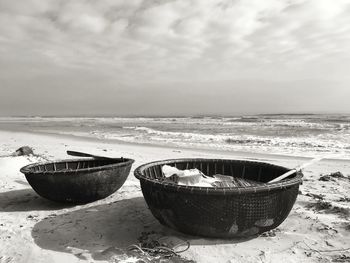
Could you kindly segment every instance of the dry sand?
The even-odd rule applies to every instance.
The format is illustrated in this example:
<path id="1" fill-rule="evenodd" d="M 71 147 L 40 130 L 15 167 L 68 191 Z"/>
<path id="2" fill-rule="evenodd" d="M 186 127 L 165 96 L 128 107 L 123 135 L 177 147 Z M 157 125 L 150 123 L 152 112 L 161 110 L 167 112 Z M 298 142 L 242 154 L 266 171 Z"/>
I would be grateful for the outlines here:
<path id="1" fill-rule="evenodd" d="M 135 145 L 84 139 L 70 137 L 0 131 L 0 155 L 4 156 L 14 152 L 19 146 L 28 145 L 34 147 L 34 152 L 41 156 L 17 157 L 0 157 L 0 262 L 108 262 L 112 256 L 116 257 L 117 248 L 124 249 L 130 245 L 136 243 L 142 232 L 154 232 L 171 240 L 176 238 L 189 241 L 191 245 L 190 249 L 181 255 L 186 258 L 201 262 L 350 262 L 350 178 L 333 178 L 329 181 L 319 181 L 320 174 L 327 174 L 339 171 L 346 177 L 350 176 L 350 161 L 324 160 L 304 170 L 305 179 L 296 203 L 289 216 L 277 229 L 262 236 L 246 240 L 217 240 L 183 235 L 162 226 L 152 216 L 143 199 L 138 180 L 133 175 L 133 171 L 138 165 L 155 160 L 187 157 L 232 158 L 245 159 L 243 154 L 207 151 Z M 54 160 L 67 158 L 65 153 L 68 149 L 112 156 L 122 156 L 136 159 L 128 179 L 121 189 L 108 198 L 85 205 L 67 206 L 51 202 L 40 197 L 31 189 L 19 169 L 26 164 L 47 159 Z M 280 156 L 246 154 L 249 158 L 291 167 L 304 163 L 306 159 Z M 119 262 L 133 262 L 131 258 L 123 260 L 120 255 Z M 100 253 L 106 250 L 110 252 Z"/>

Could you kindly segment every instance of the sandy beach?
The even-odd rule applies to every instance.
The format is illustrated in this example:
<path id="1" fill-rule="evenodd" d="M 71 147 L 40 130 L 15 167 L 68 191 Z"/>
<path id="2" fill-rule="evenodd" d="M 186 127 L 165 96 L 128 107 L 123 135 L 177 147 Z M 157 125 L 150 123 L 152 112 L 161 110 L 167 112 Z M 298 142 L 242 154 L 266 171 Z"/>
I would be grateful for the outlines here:
<path id="1" fill-rule="evenodd" d="M 75 137 L 4 131 L 0 131 L 0 172 L 0 262 L 109 262 L 130 245 L 138 243 L 138 238 L 144 233 L 152 233 L 170 239 L 177 239 L 190 242 L 190 248 L 180 256 L 196 262 L 231 262 L 350 262 L 350 162 L 346 160 L 327 159 L 313 165 L 304 170 L 304 180 L 297 200 L 288 218 L 276 229 L 261 236 L 249 239 L 237 239 L 229 240 L 209 239 L 185 235 L 164 227 L 152 216 L 143 198 L 138 181 L 133 174 L 134 169 L 140 165 L 151 161 L 172 158 L 194 157 L 213 158 L 250 159 L 272 163 L 292 168 L 308 160 L 303 158 L 263 154 L 246 154 L 231 152 L 197 150 L 122 143 L 115 141 L 87 139 Z M 64 159 L 68 158 L 65 150 L 76 150 L 113 157 L 127 157 L 135 160 L 128 178 L 122 188 L 109 197 L 86 205 L 70 206 L 59 204 L 43 199 L 35 193 L 19 170 L 22 166 L 39 161 Z M 8 156 L 18 148 L 25 145 L 32 147 L 36 155 L 13 157 Z M 332 178 L 328 181 L 319 181 L 320 176 L 341 171 L 344 178 Z M 119 262 L 136 262 L 121 256 Z"/>

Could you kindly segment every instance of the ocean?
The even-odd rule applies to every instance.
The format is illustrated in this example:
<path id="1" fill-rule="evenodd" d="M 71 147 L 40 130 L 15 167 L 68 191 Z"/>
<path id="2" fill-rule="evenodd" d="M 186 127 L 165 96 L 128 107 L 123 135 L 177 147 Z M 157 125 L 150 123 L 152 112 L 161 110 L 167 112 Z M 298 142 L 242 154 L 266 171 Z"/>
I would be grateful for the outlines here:
<path id="1" fill-rule="evenodd" d="M 184 147 L 188 148 L 277 154 L 310 157 L 328 156 L 332 158 L 350 159 L 350 115 L 319 115 L 305 114 L 301 115 L 285 114 L 275 114 L 273 115 L 260 115 L 225 117 L 132 117 L 128 118 L 116 117 L 86 117 L 82 118 L 50 117 L 13 117 L 0 118 L 0 129 L 13 129 L 25 131 L 78 136 L 108 140 L 116 140 L 126 142 L 142 144 L 151 144 L 175 147 Z"/>

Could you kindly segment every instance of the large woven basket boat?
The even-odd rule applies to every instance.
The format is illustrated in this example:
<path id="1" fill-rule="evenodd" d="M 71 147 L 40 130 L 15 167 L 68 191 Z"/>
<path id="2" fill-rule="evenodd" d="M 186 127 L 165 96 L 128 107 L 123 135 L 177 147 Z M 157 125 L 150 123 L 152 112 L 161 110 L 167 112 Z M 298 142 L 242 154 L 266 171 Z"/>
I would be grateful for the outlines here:
<path id="1" fill-rule="evenodd" d="M 234 160 L 212 159 L 174 159 L 154 162 L 142 165 L 135 170 L 134 175 L 139 179 L 144 197 L 152 213 L 163 225 L 188 234 L 212 237 L 243 237 L 256 235 L 275 228 L 283 222 L 291 210 L 295 202 L 302 179 L 302 173 L 298 172 L 278 183 L 265 184 L 267 182 L 290 170 L 284 167 L 260 162 Z M 221 174 L 261 182 L 260 184 L 244 187 L 222 187 L 218 188 L 206 187 L 183 186 L 170 182 L 161 181 L 162 175 L 161 167 L 166 164 L 182 170 L 196 168 L 208 175 Z"/>
<path id="2" fill-rule="evenodd" d="M 42 197 L 55 201 L 73 203 L 85 203 L 90 202 L 107 197 L 119 189 L 123 185 L 129 174 L 134 159 L 119 158 L 117 159 L 79 159 L 65 160 L 57 162 L 39 163 L 28 165 L 19 170 L 25 174 L 27 180 L 34 190 Z"/>

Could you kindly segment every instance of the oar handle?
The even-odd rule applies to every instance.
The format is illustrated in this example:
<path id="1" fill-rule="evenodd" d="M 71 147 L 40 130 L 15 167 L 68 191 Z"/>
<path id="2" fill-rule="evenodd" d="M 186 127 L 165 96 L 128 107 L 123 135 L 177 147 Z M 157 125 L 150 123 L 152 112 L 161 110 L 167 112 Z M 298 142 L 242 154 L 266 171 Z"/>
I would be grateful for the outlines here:
<path id="1" fill-rule="evenodd" d="M 315 158 L 310 161 L 295 168 L 289 171 L 274 179 L 268 182 L 268 183 L 272 183 L 277 182 L 281 180 L 286 178 L 292 174 L 303 169 L 308 166 L 317 162 L 327 157 L 321 157 L 319 158 Z"/>
<path id="2" fill-rule="evenodd" d="M 88 153 L 80 152 L 76 151 L 72 151 L 68 150 L 67 153 L 68 155 L 82 157 L 92 157 L 98 159 L 114 159 L 114 158 L 102 156 L 93 155 Z"/>

